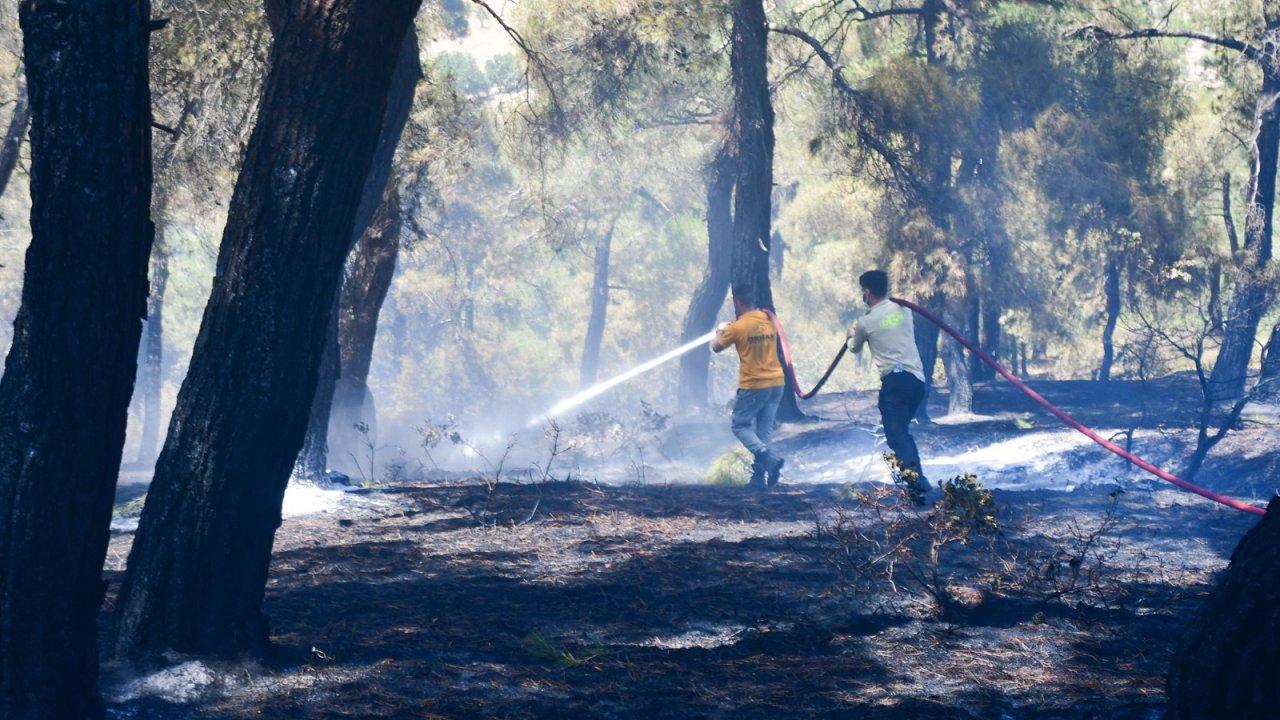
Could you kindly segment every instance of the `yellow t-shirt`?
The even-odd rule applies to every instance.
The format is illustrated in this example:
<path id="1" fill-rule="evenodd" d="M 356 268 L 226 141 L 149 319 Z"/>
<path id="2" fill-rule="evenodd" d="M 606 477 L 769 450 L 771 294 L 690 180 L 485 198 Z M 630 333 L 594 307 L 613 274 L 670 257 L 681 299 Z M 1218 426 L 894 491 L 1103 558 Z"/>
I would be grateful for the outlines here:
<path id="1" fill-rule="evenodd" d="M 754 310 L 744 314 L 727 327 L 720 343 L 734 345 L 740 357 L 739 387 L 743 389 L 762 389 L 785 385 L 785 375 L 778 359 L 777 344 L 777 334 L 772 322 L 762 310 Z"/>

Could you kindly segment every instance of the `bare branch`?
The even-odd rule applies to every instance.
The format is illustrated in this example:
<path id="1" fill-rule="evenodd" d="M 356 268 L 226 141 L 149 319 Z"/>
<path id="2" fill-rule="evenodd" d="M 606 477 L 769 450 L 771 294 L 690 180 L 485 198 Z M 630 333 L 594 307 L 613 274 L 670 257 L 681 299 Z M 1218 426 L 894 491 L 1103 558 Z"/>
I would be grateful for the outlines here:
<path id="1" fill-rule="evenodd" d="M 558 118 L 563 116 L 563 110 L 555 88 L 553 66 L 543 55 L 532 48 L 519 31 L 505 21 L 497 11 L 484 0 L 471 0 L 472 3 L 482 8 L 489 16 L 493 18 L 525 55 L 529 62 L 531 67 L 542 80 L 548 91 L 553 112 Z"/>
<path id="2" fill-rule="evenodd" d="M 767 27 L 770 32 L 794 37 L 806 43 L 831 71 L 833 85 L 849 104 L 849 109 L 853 115 L 860 116 L 866 113 L 869 103 L 866 94 L 853 87 L 843 75 L 843 65 L 815 37 L 799 28 L 770 23 Z M 898 154 L 882 139 L 869 132 L 858 116 L 854 117 L 851 124 L 861 143 L 871 150 L 883 160 L 908 192 L 919 195 L 925 194 L 923 185 L 907 167 Z"/>
<path id="3" fill-rule="evenodd" d="M 1196 40 L 1236 51 L 1255 61 L 1261 61 L 1261 51 L 1255 46 L 1238 39 L 1194 31 L 1176 31 L 1157 28 L 1146 28 L 1122 32 L 1117 32 L 1095 25 L 1085 25 L 1067 35 L 1075 39 L 1089 39 L 1100 42 L 1108 42 L 1121 40 L 1138 39 L 1167 38 Z"/>

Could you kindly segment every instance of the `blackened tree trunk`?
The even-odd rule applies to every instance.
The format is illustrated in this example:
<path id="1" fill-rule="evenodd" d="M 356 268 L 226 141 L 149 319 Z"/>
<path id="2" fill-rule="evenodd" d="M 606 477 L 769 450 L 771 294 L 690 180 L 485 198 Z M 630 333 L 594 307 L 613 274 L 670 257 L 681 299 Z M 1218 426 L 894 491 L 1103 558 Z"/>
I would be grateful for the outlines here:
<path id="1" fill-rule="evenodd" d="M 398 187 L 394 179 L 388 184 L 386 198 L 350 257 L 340 299 L 338 321 L 339 379 L 333 391 L 332 426 L 351 428 L 362 422 L 368 427 L 372 437 L 376 437 L 376 413 L 365 410 L 373 407 L 368 382 L 380 314 L 395 274 L 399 251 L 403 212 Z"/>
<path id="2" fill-rule="evenodd" d="M 1000 323 L 1001 310 L 989 291 L 982 306 L 981 329 L 981 347 L 996 360 L 1001 359 L 1002 331 Z M 984 381 L 992 381 L 995 377 L 994 369 L 979 361 L 977 379 Z"/>
<path id="3" fill-rule="evenodd" d="M 22 143 L 27 134 L 31 118 L 29 98 L 26 86 L 25 74 L 19 80 L 14 110 L 4 136 L 3 144 L 0 148 L 0 196 L 4 193 L 15 169 L 19 158 Z"/>
<path id="4" fill-rule="evenodd" d="M 731 7 L 732 23 L 731 71 L 734 103 L 730 133 L 737 161 L 734 199 L 731 283 L 736 287 L 752 289 L 757 306 L 774 311 L 769 265 L 771 201 L 773 180 L 774 120 L 767 75 L 767 27 L 762 0 L 733 0 Z"/>
<path id="5" fill-rule="evenodd" d="M 321 358 L 317 373 L 317 386 L 311 402 L 306 433 L 292 472 L 293 480 L 306 484 L 316 486 L 325 484 L 328 467 L 328 433 L 335 390 L 340 373 L 340 354 L 338 334 L 339 300 L 335 299 L 329 316 Z"/>
<path id="6" fill-rule="evenodd" d="M 274 534 L 280 523 L 283 494 L 305 432 L 331 312 L 351 244 L 356 215 L 377 146 L 396 58 L 419 5 L 418 0 L 270 0 L 266 5 L 274 41 L 255 126 L 230 206 L 215 281 L 130 555 L 128 571 L 119 598 L 114 651 L 122 657 L 153 656 L 168 651 L 227 657 L 266 649 L 268 623 L 261 609 Z"/>
<path id="7" fill-rule="evenodd" d="M 1119 258 L 1113 256 L 1108 258 L 1105 270 L 1104 285 L 1104 307 L 1105 321 L 1102 337 L 1102 357 L 1097 376 L 1098 381 L 1105 382 L 1110 381 L 1114 358 L 1114 332 L 1117 325 L 1121 306 L 1121 270 Z"/>
<path id="8" fill-rule="evenodd" d="M 144 322 L 136 391 L 141 393 L 142 432 L 136 462 L 140 464 L 151 465 L 158 455 L 160 431 L 162 425 L 161 406 L 163 379 L 163 320 L 164 298 L 169 273 L 167 253 L 164 249 L 163 230 L 157 230 L 158 241 L 150 259 L 150 289 L 147 302 L 147 316 Z"/>
<path id="9" fill-rule="evenodd" d="M 34 0 L 19 4 L 33 125 L 31 133 L 31 241 L 26 257 L 22 297 L 0 390 L 0 717 L 10 720 L 100 717 L 96 620 L 104 588 L 101 575 L 133 381 L 147 289 L 147 260 L 154 232 L 150 217 L 152 179 L 148 63 L 149 0 L 62 3 Z"/>
<path id="10" fill-rule="evenodd" d="M 1276 683 L 1276 670 L 1280 665 L 1280 552 L 1280 500 L 1272 499 L 1265 517 L 1244 536 L 1233 553 L 1230 565 L 1178 649 L 1169 674 L 1167 717 L 1171 720 L 1240 720 L 1275 717 L 1280 703 L 1280 683 Z"/>
<path id="11" fill-rule="evenodd" d="M 708 262 L 702 280 L 694 292 L 682 325 L 681 344 L 687 343 L 711 330 L 729 289 L 733 242 L 732 198 L 736 177 L 736 166 L 731 143 L 725 143 L 707 168 L 706 195 L 707 199 L 706 220 L 708 239 Z M 682 406 L 705 407 L 708 397 L 708 374 L 710 359 L 710 347 L 702 346 L 681 357 L 678 399 Z"/>
<path id="12" fill-rule="evenodd" d="M 364 184 L 353 227 L 352 243 L 357 244 L 370 226 L 384 198 L 391 175 L 395 152 L 412 109 L 417 85 L 423 75 L 419 54 L 419 40 L 416 30 L 410 28 L 402 43 L 388 94 L 383 122 L 368 178 Z M 328 467 L 329 437 L 336 387 L 342 373 L 339 355 L 339 310 L 335 301 L 328 327 L 325 350 L 320 367 L 315 396 L 312 401 L 306 436 L 294 469 L 294 476 L 307 483 L 321 483 Z M 349 417 L 340 422 L 350 422 Z"/>
<path id="13" fill-rule="evenodd" d="M 776 312 L 772 291 L 770 271 L 771 215 L 773 179 L 774 117 L 768 81 L 767 56 L 768 29 L 762 0 L 734 0 L 731 7 L 732 21 L 731 73 L 734 101 L 731 138 L 737 160 L 733 220 L 733 247 L 731 269 L 731 284 L 736 287 L 750 287 L 757 306 Z M 798 408 L 793 380 L 789 378 L 778 413 L 778 421 L 795 422 L 810 419 Z"/>
<path id="14" fill-rule="evenodd" d="M 1236 398 L 1243 394 L 1260 320 L 1272 301 L 1272 291 L 1266 279 L 1266 270 L 1272 254 L 1272 223 L 1276 188 L 1277 158 L 1280 153 L 1280 67 L 1276 67 L 1276 54 L 1280 49 L 1280 4 L 1265 3 L 1269 31 L 1263 47 L 1263 82 L 1258 100 L 1252 155 L 1253 162 L 1246 211 L 1243 252 L 1237 260 L 1235 286 L 1224 326 L 1223 342 L 1209 380 L 1210 398 L 1215 401 Z"/>
<path id="15" fill-rule="evenodd" d="M 1272 329 L 1269 339 L 1265 347 L 1256 394 L 1257 399 L 1265 401 L 1272 401 L 1280 399 L 1280 321 Z"/>
<path id="16" fill-rule="evenodd" d="M 945 337 L 942 344 L 941 357 L 947 374 L 948 400 L 948 414 L 960 414 L 972 412 L 973 387 L 969 366 L 964 347 L 952 338 Z M 966 321 L 956 320 L 954 323 L 966 337 L 972 337 L 972 330 Z"/>
<path id="17" fill-rule="evenodd" d="M 619 216 L 615 214 L 607 230 L 597 238 L 594 255 L 591 304 L 580 369 L 580 383 L 582 387 L 587 387 L 595 383 L 598 372 L 600 351 L 606 323 L 610 291 L 609 282 L 610 256 L 613 236 Z"/>
<path id="18" fill-rule="evenodd" d="M 915 342 L 921 357 L 925 379 L 925 396 L 916 413 L 916 419 L 922 424 L 928 424 L 932 422 L 927 409 L 929 399 L 933 392 L 933 380 L 939 355 L 938 344 L 940 328 L 927 320 L 917 315 L 913 319 Z"/>

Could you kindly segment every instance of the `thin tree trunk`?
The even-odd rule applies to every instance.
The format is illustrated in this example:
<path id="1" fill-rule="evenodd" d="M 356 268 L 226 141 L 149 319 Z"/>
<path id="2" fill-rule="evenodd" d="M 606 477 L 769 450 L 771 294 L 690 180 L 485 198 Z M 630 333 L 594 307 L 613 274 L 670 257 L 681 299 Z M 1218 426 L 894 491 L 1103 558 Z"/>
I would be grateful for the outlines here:
<path id="1" fill-rule="evenodd" d="M 585 339 L 580 371 L 580 385 L 585 388 L 595 383 L 598 374 L 599 356 L 605 328 L 609 299 L 609 277 L 611 245 L 619 215 L 615 214 L 606 232 L 598 237 L 595 248 L 591 300 L 591 307 Z"/>
<path id="2" fill-rule="evenodd" d="M 969 296 L 967 300 L 967 324 L 974 340 L 980 342 L 982 322 L 982 311 L 980 295 L 975 282 L 970 284 Z M 969 368 L 969 375 L 971 384 L 981 381 L 984 370 L 986 366 L 976 354 L 967 353 Z"/>
<path id="3" fill-rule="evenodd" d="M 1229 172 L 1224 172 L 1221 178 L 1222 212 L 1225 231 L 1229 242 L 1229 246 L 1232 257 L 1238 254 L 1240 249 L 1238 234 L 1232 212 L 1231 189 L 1231 177 Z"/>
<path id="4" fill-rule="evenodd" d="M 1000 324 L 1001 310 L 992 297 L 992 293 L 988 292 L 982 308 L 982 318 L 981 341 L 983 349 L 994 358 L 998 360 L 1002 358 L 1002 329 Z M 995 371 L 984 363 L 980 363 L 979 379 L 983 381 L 992 381 L 995 377 Z"/>
<path id="5" fill-rule="evenodd" d="M 169 274 L 167 253 L 163 249 L 163 230 L 157 230 L 158 239 L 151 257 L 151 279 L 147 305 L 147 316 L 143 326 L 143 332 L 136 392 L 141 391 L 142 432 L 136 462 L 143 465 L 151 465 L 158 455 L 160 431 L 162 426 L 161 403 L 163 380 L 163 319 L 164 297 Z"/>
<path id="6" fill-rule="evenodd" d="M 708 261 L 702 280 L 694 292 L 682 326 L 681 343 L 687 343 L 711 330 L 729 289 L 733 246 L 732 204 L 733 190 L 736 180 L 736 168 L 731 143 L 724 143 L 707 169 L 707 201 L 706 220 L 708 239 Z M 710 349 L 704 345 L 682 356 L 680 369 L 679 400 L 681 406 L 705 407 L 708 397 L 708 377 Z"/>
<path id="7" fill-rule="evenodd" d="M 4 136 L 3 144 L 0 148 L 0 197 L 4 194 L 19 159 L 21 147 L 29 128 L 31 116 L 29 99 L 26 84 L 25 75 L 20 75 L 15 101 L 15 107 Z"/>
<path id="8" fill-rule="evenodd" d="M 383 122 L 368 178 L 364 183 L 353 226 L 353 249 L 369 228 L 377 211 L 381 207 L 390 179 L 395 152 L 412 109 L 417 85 L 423 75 L 419 54 L 419 40 L 416 30 L 412 28 L 405 34 L 392 78 Z M 329 323 L 315 396 L 312 401 L 306 436 L 294 469 L 294 476 L 310 484 L 321 484 L 328 467 L 329 427 L 352 422 L 347 416 L 338 423 L 331 422 L 334 398 L 338 394 L 335 387 L 341 377 L 341 364 L 339 358 L 339 310 L 335 307 Z"/>
<path id="9" fill-rule="evenodd" d="M 1280 153 L 1280 69 L 1271 67 L 1273 59 L 1263 61 L 1263 84 L 1259 95 L 1253 147 L 1253 160 L 1247 206 L 1243 251 L 1237 261 L 1235 288 L 1228 310 L 1221 347 L 1209 380 L 1209 399 L 1216 401 L 1232 399 L 1243 394 L 1260 320 L 1273 299 L 1264 275 L 1272 253 L 1272 222 L 1276 188 L 1277 158 Z M 1269 37 L 1274 37 L 1279 19 L 1268 17 Z M 1273 40 L 1268 40 L 1267 53 L 1274 52 Z"/>
<path id="10" fill-rule="evenodd" d="M 1272 401 L 1280 398 L 1280 321 L 1272 329 L 1264 352 L 1256 395 L 1258 400 L 1265 401 Z"/>
<path id="11" fill-rule="evenodd" d="M 267 621 L 261 609 L 272 545 L 290 472 L 303 441 L 331 312 L 351 245 L 357 211 L 377 147 L 397 56 L 419 6 L 418 0 L 270 0 L 266 6 L 274 40 L 258 113 L 229 210 L 212 292 L 133 544 L 117 608 L 115 651 L 121 657 L 155 657 L 167 651 L 222 656 L 263 651 L 268 643 Z"/>
<path id="12" fill-rule="evenodd" d="M 372 437 L 377 438 L 377 418 L 372 409 L 372 398 L 368 388 L 368 380 L 381 311 L 394 277 L 398 258 L 403 213 L 399 190 L 393 179 L 388 185 L 384 202 L 352 254 L 342 292 L 338 319 L 339 379 L 333 391 L 332 426 L 350 429 L 362 422 Z"/>
<path id="13" fill-rule="evenodd" d="M 150 219 L 152 177 L 148 48 L 149 0 L 108 2 L 23 2 L 19 6 L 31 112 L 31 242 L 27 252 L 21 299 L 0 390 L 0 716 L 7 720 L 92 719 L 103 716 L 98 690 L 97 616 L 105 587 L 101 575 L 134 378 L 147 289 L 147 259 L 155 230 Z"/>
<path id="14" fill-rule="evenodd" d="M 1102 335 L 1102 358 L 1097 375 L 1098 381 L 1105 382 L 1110 381 L 1114 357 L 1114 332 L 1118 322 L 1118 318 L 1121 307 L 1121 271 L 1119 261 L 1116 257 L 1109 257 L 1105 269 L 1104 287 L 1105 305 L 1105 323 Z"/>

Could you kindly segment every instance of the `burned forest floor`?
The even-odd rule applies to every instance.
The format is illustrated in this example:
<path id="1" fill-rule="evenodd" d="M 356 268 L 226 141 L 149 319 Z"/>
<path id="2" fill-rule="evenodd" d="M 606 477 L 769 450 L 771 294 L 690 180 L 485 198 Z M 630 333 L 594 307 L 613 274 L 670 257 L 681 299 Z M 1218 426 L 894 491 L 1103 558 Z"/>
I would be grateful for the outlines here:
<path id="1" fill-rule="evenodd" d="M 798 460 L 782 486 L 764 494 L 689 480 L 609 483 L 583 479 L 443 475 L 403 479 L 335 492 L 339 500 L 286 518 L 277 539 L 266 603 L 272 626 L 273 656 L 230 664 L 174 658 L 162 669 L 105 668 L 103 684 L 111 718 L 689 718 L 1155 718 L 1161 715 L 1165 673 L 1173 650 L 1252 518 L 1116 470 L 1110 483 L 1101 449 L 1063 445 L 1058 460 L 1015 466 L 990 461 L 989 451 L 1040 430 L 1019 419 L 1026 408 L 1003 387 L 981 388 L 972 421 L 923 429 L 924 453 L 951 457 L 994 491 L 990 497 L 965 485 L 917 510 L 892 485 L 839 478 L 843 435 L 866 423 L 872 406 L 864 395 L 835 396 L 813 410 L 827 421 L 787 429 L 782 448 Z M 1238 495 L 1260 497 L 1276 481 L 1277 427 L 1262 412 L 1229 436 L 1211 456 L 1199 480 Z M 1088 385 L 1043 383 L 1074 412 L 1132 436 L 1143 424 L 1096 409 L 1103 398 L 1123 402 L 1114 392 L 1095 396 Z M 1181 397 L 1173 388 L 1156 395 L 1172 407 L 1147 424 L 1152 447 L 1176 456 L 1192 418 L 1173 412 Z M 108 560 L 104 632 L 132 536 L 127 529 L 114 533 Z M 1069 474 L 1077 464 L 1090 468 L 1058 484 L 1027 481 L 1037 473 Z"/>

